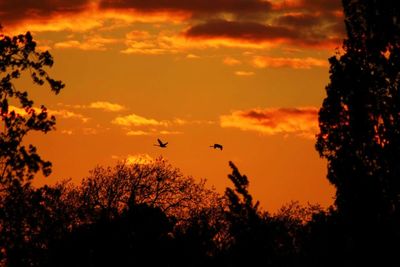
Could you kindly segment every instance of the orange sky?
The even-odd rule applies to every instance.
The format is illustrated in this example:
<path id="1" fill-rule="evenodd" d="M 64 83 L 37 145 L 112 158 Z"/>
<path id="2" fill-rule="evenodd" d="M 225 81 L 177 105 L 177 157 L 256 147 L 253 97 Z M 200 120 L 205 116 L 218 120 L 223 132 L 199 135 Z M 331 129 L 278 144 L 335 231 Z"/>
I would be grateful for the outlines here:
<path id="1" fill-rule="evenodd" d="M 329 80 L 327 57 L 333 55 L 344 34 L 340 1 L 298 0 L 283 1 L 253 0 L 215 0 L 211 2 L 202 0 L 72 0 L 68 1 L 50 0 L 0 0 L 0 22 L 7 33 L 13 34 L 30 30 L 34 35 L 40 49 L 49 50 L 55 58 L 55 65 L 51 71 L 55 78 L 63 80 L 67 86 L 58 96 L 53 96 L 47 89 L 34 87 L 26 80 L 19 81 L 18 86 L 27 87 L 38 106 L 44 103 L 57 118 L 57 130 L 46 135 L 33 135 L 28 138 L 37 144 L 43 157 L 53 162 L 53 174 L 45 180 L 52 184 L 59 179 L 72 177 L 75 182 L 86 176 L 95 165 L 113 165 L 117 160 L 138 158 L 147 159 L 163 156 L 186 174 L 199 178 L 205 178 L 221 192 L 229 183 L 226 175 L 230 172 L 227 161 L 232 160 L 250 179 L 250 190 L 266 209 L 274 210 L 291 200 L 298 200 L 302 203 L 320 203 L 325 206 L 331 204 L 334 191 L 326 179 L 326 162 L 320 159 L 314 148 L 314 135 L 318 132 L 317 113 L 325 94 L 324 89 Z M 164 150 L 153 146 L 157 138 L 168 141 L 170 146 Z M 222 153 L 208 147 L 216 142 L 225 145 Z"/>

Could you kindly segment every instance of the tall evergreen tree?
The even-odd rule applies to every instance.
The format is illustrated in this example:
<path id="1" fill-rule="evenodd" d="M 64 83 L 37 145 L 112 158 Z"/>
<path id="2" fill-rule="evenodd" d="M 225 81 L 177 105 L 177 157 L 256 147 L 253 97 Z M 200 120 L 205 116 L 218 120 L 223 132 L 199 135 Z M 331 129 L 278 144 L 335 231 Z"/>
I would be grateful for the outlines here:
<path id="1" fill-rule="evenodd" d="M 344 53 L 330 58 L 330 77 L 331 81 L 326 88 L 327 95 L 319 114 L 320 131 L 316 147 L 320 154 L 328 160 L 328 180 L 337 187 L 336 204 L 341 211 L 351 213 L 368 211 L 376 215 L 386 216 L 398 212 L 399 207 L 400 181 L 400 167 L 398 163 L 400 159 L 400 96 L 399 92 L 400 72 L 400 16 L 399 3 L 394 1 L 361 0 L 355 1 L 343 0 L 345 19 L 348 36 L 343 45 Z"/>
<path id="2" fill-rule="evenodd" d="M 330 59 L 330 82 L 326 88 L 327 96 L 319 113 L 320 130 L 316 146 L 321 156 L 328 160 L 328 179 L 337 189 L 335 203 L 346 227 L 351 232 L 348 242 L 348 246 L 361 251 L 373 243 L 371 250 L 384 246 L 386 251 L 395 243 L 399 236 L 398 226 L 400 209 L 400 63 L 400 2 L 385 0 L 343 0 L 347 37 L 343 44 L 343 51 Z"/>

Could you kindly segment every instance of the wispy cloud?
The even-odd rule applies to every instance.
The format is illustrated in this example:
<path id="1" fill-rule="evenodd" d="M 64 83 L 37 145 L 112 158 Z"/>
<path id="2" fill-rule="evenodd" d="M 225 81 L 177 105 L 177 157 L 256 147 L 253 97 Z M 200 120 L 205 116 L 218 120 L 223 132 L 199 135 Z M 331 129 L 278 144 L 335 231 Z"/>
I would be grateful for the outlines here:
<path id="1" fill-rule="evenodd" d="M 241 63 L 241 61 L 235 58 L 231 57 L 225 57 L 223 61 L 224 64 L 229 66 L 233 66 L 240 65 Z"/>
<path id="2" fill-rule="evenodd" d="M 59 110 L 47 109 L 47 113 L 51 116 L 62 117 L 60 118 L 69 119 L 76 119 L 80 120 L 85 123 L 89 121 L 89 118 L 79 113 L 75 113 L 75 112 L 64 109 Z M 15 106 L 9 106 L 9 112 L 13 111 L 17 114 L 24 116 L 28 115 L 25 109 L 20 108 Z M 42 109 L 38 108 L 33 108 L 33 109 L 36 113 L 40 113 Z"/>
<path id="3" fill-rule="evenodd" d="M 244 111 L 235 111 L 228 115 L 220 116 L 220 125 L 225 128 L 229 127 L 236 128 L 246 131 L 255 131 L 266 135 L 285 134 L 283 135 L 291 134 L 308 138 L 313 138 L 318 130 L 318 108 L 314 107 L 301 107 L 297 108 L 277 108 L 255 109 Z"/>
<path id="4" fill-rule="evenodd" d="M 183 132 L 179 131 L 160 130 L 154 129 L 152 129 L 147 131 L 139 130 L 131 130 L 126 133 L 127 136 L 142 136 L 159 135 L 176 135 L 183 134 Z"/>
<path id="5" fill-rule="evenodd" d="M 115 155 L 112 155 L 111 158 L 115 160 L 122 160 L 126 161 L 127 164 L 135 165 L 136 164 L 142 165 L 143 164 L 150 164 L 155 161 L 154 160 L 150 155 L 146 154 L 139 154 L 131 155 L 133 154 L 128 154 L 128 155 L 124 157 Z"/>
<path id="6" fill-rule="evenodd" d="M 105 101 L 97 101 L 89 104 L 88 107 L 94 109 L 98 109 L 106 111 L 115 112 L 121 111 L 126 109 L 125 107 L 119 104 L 109 102 Z"/>
<path id="7" fill-rule="evenodd" d="M 127 132 L 126 135 L 129 136 L 139 136 L 152 135 L 153 133 L 153 132 L 138 130 L 131 130 Z"/>
<path id="8" fill-rule="evenodd" d="M 61 130 L 61 134 L 68 135 L 73 135 L 73 131 L 71 130 Z"/>
<path id="9" fill-rule="evenodd" d="M 193 54 L 189 54 L 185 57 L 188 59 L 199 59 L 200 57 L 200 56 Z"/>
<path id="10" fill-rule="evenodd" d="M 306 69 L 310 69 L 316 67 L 329 67 L 327 60 L 323 60 L 315 58 L 310 57 L 304 58 L 297 58 L 279 57 L 257 56 L 253 58 L 252 63 L 255 67 L 262 68 L 283 68 Z"/>
<path id="11" fill-rule="evenodd" d="M 341 40 L 340 35 L 333 26 L 328 25 L 324 27 L 318 24 L 300 29 L 292 25 L 286 25 L 266 23 L 261 21 L 251 21 L 215 19 L 200 24 L 194 25 L 185 31 L 184 35 L 189 39 L 194 39 L 200 42 L 206 40 L 225 40 L 237 45 L 242 44 L 258 44 L 264 47 L 276 47 L 280 45 L 284 45 L 305 47 L 326 49 L 327 48 L 332 48 L 340 44 Z M 314 28 L 318 26 L 318 31 Z"/>
<path id="12" fill-rule="evenodd" d="M 150 164 L 155 161 L 154 160 L 150 155 L 146 154 L 139 154 L 135 155 L 128 155 L 126 159 L 128 164 L 139 164 L 141 165 L 146 164 Z"/>
<path id="13" fill-rule="evenodd" d="M 132 126 L 167 126 L 168 124 L 167 122 L 163 121 L 159 121 L 155 119 L 150 118 L 146 118 L 133 113 L 131 114 L 126 116 L 122 116 L 116 117 L 113 121 L 112 119 L 112 123 L 117 125 L 129 127 Z"/>
<path id="14" fill-rule="evenodd" d="M 59 116 L 66 119 L 78 119 L 85 123 L 89 121 L 89 118 L 81 114 L 66 110 L 48 110 L 49 114 L 52 115 Z"/>
<path id="15" fill-rule="evenodd" d="M 250 71 L 236 71 L 235 74 L 237 76 L 241 76 L 246 77 L 255 75 L 255 73 Z"/>
<path id="16" fill-rule="evenodd" d="M 60 49 L 68 49 L 72 48 L 87 51 L 91 50 L 96 51 L 104 51 L 106 50 L 108 45 L 110 45 L 123 41 L 113 38 L 107 38 L 97 35 L 93 36 L 87 37 L 85 39 L 81 41 L 77 40 L 68 40 L 60 42 L 55 43 L 53 47 Z"/>
<path id="17" fill-rule="evenodd" d="M 95 101 L 85 105 L 75 104 L 71 105 L 71 104 L 58 103 L 58 106 L 75 109 L 96 109 L 105 111 L 110 112 L 117 112 L 122 111 L 128 109 L 124 106 L 119 104 L 106 101 Z"/>
<path id="18" fill-rule="evenodd" d="M 164 135 L 179 135 L 184 133 L 180 131 L 173 131 L 163 130 L 159 132 L 161 133 L 159 134 Z"/>

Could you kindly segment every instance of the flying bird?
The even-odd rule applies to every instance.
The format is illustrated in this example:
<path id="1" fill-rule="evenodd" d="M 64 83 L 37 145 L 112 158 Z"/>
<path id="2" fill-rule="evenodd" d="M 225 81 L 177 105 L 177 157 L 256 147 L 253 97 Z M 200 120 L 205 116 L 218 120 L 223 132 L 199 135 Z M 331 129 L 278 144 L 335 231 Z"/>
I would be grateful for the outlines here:
<path id="1" fill-rule="evenodd" d="M 222 151 L 223 150 L 223 146 L 220 144 L 215 144 L 211 146 L 209 146 L 215 149 L 220 149 Z"/>
<path id="2" fill-rule="evenodd" d="M 168 143 L 168 142 L 163 143 L 160 139 L 157 139 L 158 143 L 159 144 L 154 144 L 154 146 L 158 146 L 162 148 L 166 148 Z"/>

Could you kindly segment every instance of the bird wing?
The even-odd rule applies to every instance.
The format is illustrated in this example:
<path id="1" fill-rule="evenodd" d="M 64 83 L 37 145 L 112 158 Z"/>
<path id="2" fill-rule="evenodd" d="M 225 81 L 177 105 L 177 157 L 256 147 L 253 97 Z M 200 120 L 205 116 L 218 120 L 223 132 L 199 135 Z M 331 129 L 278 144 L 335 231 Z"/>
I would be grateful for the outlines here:
<path id="1" fill-rule="evenodd" d="M 159 144 L 159 145 L 163 145 L 162 141 L 159 139 L 157 139 L 157 140 Z"/>

